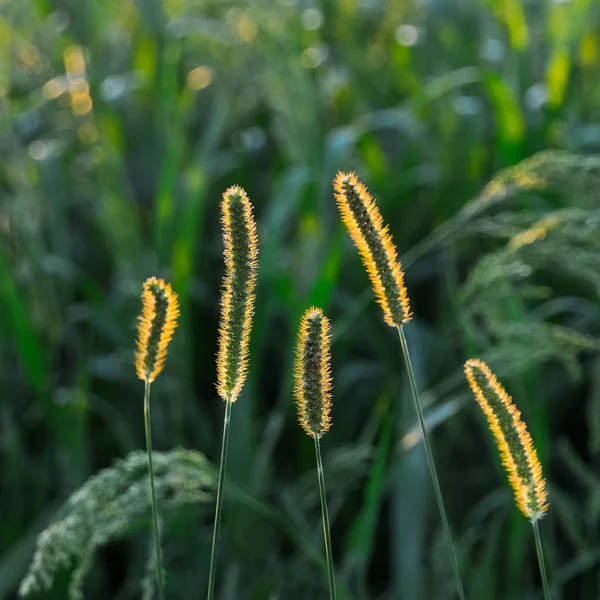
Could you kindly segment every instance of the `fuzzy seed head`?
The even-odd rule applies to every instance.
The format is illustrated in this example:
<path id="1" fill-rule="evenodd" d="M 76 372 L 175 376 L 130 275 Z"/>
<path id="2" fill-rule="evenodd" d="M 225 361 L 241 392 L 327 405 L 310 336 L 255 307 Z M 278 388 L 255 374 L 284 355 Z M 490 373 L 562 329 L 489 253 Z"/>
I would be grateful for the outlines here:
<path id="1" fill-rule="evenodd" d="M 330 362 L 330 325 L 329 321 L 320 308 L 310 307 L 301 318 L 297 339 L 294 393 L 298 409 L 299 421 L 307 434 L 314 437 L 321 437 L 330 427 L 331 394 L 332 382 Z"/>
<path id="2" fill-rule="evenodd" d="M 256 277 L 258 265 L 258 235 L 251 202 L 243 189 L 237 186 L 232 186 L 223 193 L 221 208 L 224 248 L 225 271 L 221 302 L 221 316 L 219 334 L 219 346 L 217 358 L 218 393 L 223 400 L 233 402 L 238 398 L 246 378 L 248 366 L 248 348 L 254 308 Z"/>
<path id="3" fill-rule="evenodd" d="M 545 481 L 542 476 L 542 471 L 532 439 L 518 410 L 509 396 L 485 363 L 476 358 L 465 362 L 465 374 L 476 399 L 486 416 L 497 445 L 512 488 L 518 508 L 532 522 L 542 517 L 548 509 Z"/>
<path id="4" fill-rule="evenodd" d="M 408 323 L 411 318 L 410 306 L 401 265 L 397 257 L 397 251 L 387 225 L 384 226 L 382 217 L 375 202 L 364 185 L 360 183 L 354 173 L 338 172 L 334 182 L 334 191 L 341 217 L 358 249 L 368 273 L 378 302 L 383 310 L 385 323 L 393 327 Z"/>
<path id="5" fill-rule="evenodd" d="M 150 383 L 154 381 L 163 368 L 167 353 L 167 348 L 176 327 L 179 314 L 178 296 L 164 280 L 153 277 L 146 280 L 143 286 L 142 299 L 142 312 L 139 318 L 137 348 L 135 363 L 137 374 L 139 378 Z"/>

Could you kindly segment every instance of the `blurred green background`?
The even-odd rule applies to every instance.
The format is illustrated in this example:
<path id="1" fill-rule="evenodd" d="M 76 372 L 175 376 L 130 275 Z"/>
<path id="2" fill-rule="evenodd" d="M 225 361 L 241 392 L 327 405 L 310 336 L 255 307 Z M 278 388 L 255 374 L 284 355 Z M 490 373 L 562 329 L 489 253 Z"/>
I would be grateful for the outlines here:
<path id="1" fill-rule="evenodd" d="M 295 421 L 290 368 L 294 335 L 301 312 L 312 303 L 323 307 L 333 322 L 334 426 L 322 442 L 341 598 L 435 600 L 454 598 L 451 573 L 395 331 L 385 326 L 357 254 L 339 220 L 330 185 L 337 169 L 355 170 L 379 202 L 402 256 L 415 317 L 407 330 L 469 599 L 541 598 L 531 527 L 516 509 L 485 423 L 462 375 L 462 362 L 473 355 L 485 359 L 514 397 L 532 433 L 548 480 L 551 508 L 540 525 L 555 599 L 600 599 L 600 157 L 600 4 L 592 0 L 147 0 L 1 0 L 0 17 L 0 598 L 14 598 L 33 554 L 36 539 L 69 496 L 93 474 L 144 445 L 142 393 L 132 364 L 142 281 L 153 274 L 170 280 L 181 298 L 182 315 L 164 371 L 153 386 L 154 448 L 196 448 L 214 465 L 218 461 L 223 409 L 214 387 L 222 258 L 219 199 L 226 186 L 242 184 L 255 205 L 260 234 L 260 268 L 249 380 L 234 409 L 219 570 L 220 599 L 327 598 L 313 446 Z M 106 534 L 93 556 L 84 549 L 96 528 L 108 528 L 90 516 L 82 539 L 72 541 L 73 566 L 87 559 L 86 598 L 138 599 L 150 542 L 149 521 L 125 522 L 118 535 Z M 168 598 L 201 599 L 206 590 L 214 502 L 210 493 L 163 511 Z M 43 598 L 66 598 L 70 569 L 65 568 Z"/>

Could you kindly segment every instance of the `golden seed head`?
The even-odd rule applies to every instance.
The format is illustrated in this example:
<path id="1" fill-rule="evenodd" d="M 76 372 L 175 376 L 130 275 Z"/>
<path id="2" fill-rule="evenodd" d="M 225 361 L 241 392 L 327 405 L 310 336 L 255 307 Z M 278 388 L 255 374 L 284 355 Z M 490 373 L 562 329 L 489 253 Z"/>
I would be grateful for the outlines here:
<path id="1" fill-rule="evenodd" d="M 486 416 L 491 430 L 494 436 L 519 509 L 529 520 L 534 521 L 542 517 L 548 509 L 545 481 L 542 476 L 542 471 L 532 439 L 518 410 L 512 400 L 485 363 L 476 358 L 465 362 L 465 374 L 476 399 Z"/>
<path id="2" fill-rule="evenodd" d="M 338 172 L 334 182 L 334 191 L 341 217 L 358 249 L 368 273 L 378 302 L 383 310 L 385 322 L 390 326 L 399 326 L 410 321 L 411 317 L 410 307 L 402 268 L 397 256 L 397 251 L 387 225 L 384 226 L 382 217 L 375 202 L 364 185 L 360 183 L 354 173 Z"/>
<path id="3" fill-rule="evenodd" d="M 153 277 L 146 280 L 143 286 L 142 299 L 142 312 L 139 318 L 137 348 L 135 363 L 137 374 L 139 378 L 150 383 L 154 381 L 163 368 L 167 353 L 167 348 L 176 327 L 179 310 L 177 295 L 164 280 Z"/>
<path id="4" fill-rule="evenodd" d="M 223 193 L 221 205 L 224 247 L 225 272 L 221 302 L 221 316 L 219 334 L 219 346 L 217 358 L 218 393 L 223 400 L 233 402 L 238 398 L 246 378 L 248 366 L 248 348 L 254 308 L 256 277 L 258 265 L 258 235 L 251 202 L 243 189 L 237 186 L 232 186 Z"/>
<path id="5" fill-rule="evenodd" d="M 298 409 L 299 421 L 307 434 L 314 437 L 321 437 L 330 427 L 331 394 L 332 382 L 330 362 L 330 325 L 329 321 L 320 308 L 310 307 L 301 318 L 297 339 L 294 393 Z"/>

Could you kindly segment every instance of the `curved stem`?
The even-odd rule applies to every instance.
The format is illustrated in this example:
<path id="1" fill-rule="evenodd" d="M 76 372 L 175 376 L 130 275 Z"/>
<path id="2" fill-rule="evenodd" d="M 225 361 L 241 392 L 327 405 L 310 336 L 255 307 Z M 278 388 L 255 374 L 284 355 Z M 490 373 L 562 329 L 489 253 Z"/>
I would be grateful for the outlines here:
<path id="1" fill-rule="evenodd" d="M 159 600 L 164 600 L 164 586 L 162 564 L 162 553 L 160 541 L 160 534 L 158 520 L 158 514 L 155 490 L 152 457 L 152 444 L 151 427 L 150 406 L 149 402 L 150 398 L 150 384 L 147 380 L 145 383 L 144 402 L 144 418 L 146 442 L 148 457 L 150 487 L 153 525 L 153 531 L 156 554 L 156 570 L 158 593 Z"/>
<path id="2" fill-rule="evenodd" d="M 539 530 L 538 521 L 537 519 L 531 522 L 533 527 L 537 554 L 543 589 L 544 595 L 545 600 L 550 600 L 550 595 L 548 582 L 544 558 L 540 535 Z"/>
<path id="3" fill-rule="evenodd" d="M 209 578 L 208 594 L 207 596 L 208 600 L 213 600 L 215 592 L 216 574 L 217 559 L 220 527 L 223 499 L 223 487 L 226 468 L 231 415 L 232 402 L 228 400 L 225 403 L 225 410 L 222 441 L 221 456 L 218 483 L 215 516 L 211 556 Z"/>
<path id="4" fill-rule="evenodd" d="M 330 593 L 331 600 L 336 600 L 336 590 L 334 569 L 328 511 L 326 497 L 325 481 L 320 448 L 320 440 L 318 436 L 314 435 L 316 457 L 322 514 L 323 528 L 325 545 L 327 562 Z"/>
<path id="5" fill-rule="evenodd" d="M 401 345 L 408 373 L 413 398 L 421 430 L 430 473 L 446 539 L 447 544 L 450 552 L 456 588 L 460 599 L 465 600 L 465 597 L 460 574 L 458 563 L 455 552 L 449 525 L 444 505 L 438 476 L 433 457 L 433 454 L 426 429 L 422 407 L 419 400 L 419 396 L 414 373 L 406 339 L 403 328 L 399 325 L 398 330 Z"/>

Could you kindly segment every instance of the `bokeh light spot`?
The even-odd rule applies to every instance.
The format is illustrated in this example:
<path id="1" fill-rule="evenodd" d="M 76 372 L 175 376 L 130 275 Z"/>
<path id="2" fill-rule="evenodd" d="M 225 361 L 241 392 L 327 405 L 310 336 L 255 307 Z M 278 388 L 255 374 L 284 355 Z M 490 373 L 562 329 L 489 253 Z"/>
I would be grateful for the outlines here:
<path id="1" fill-rule="evenodd" d="M 200 90 L 210 85 L 213 79 L 213 71 L 209 67 L 203 66 L 198 66 L 189 72 L 186 79 L 188 87 L 193 90 Z"/>

